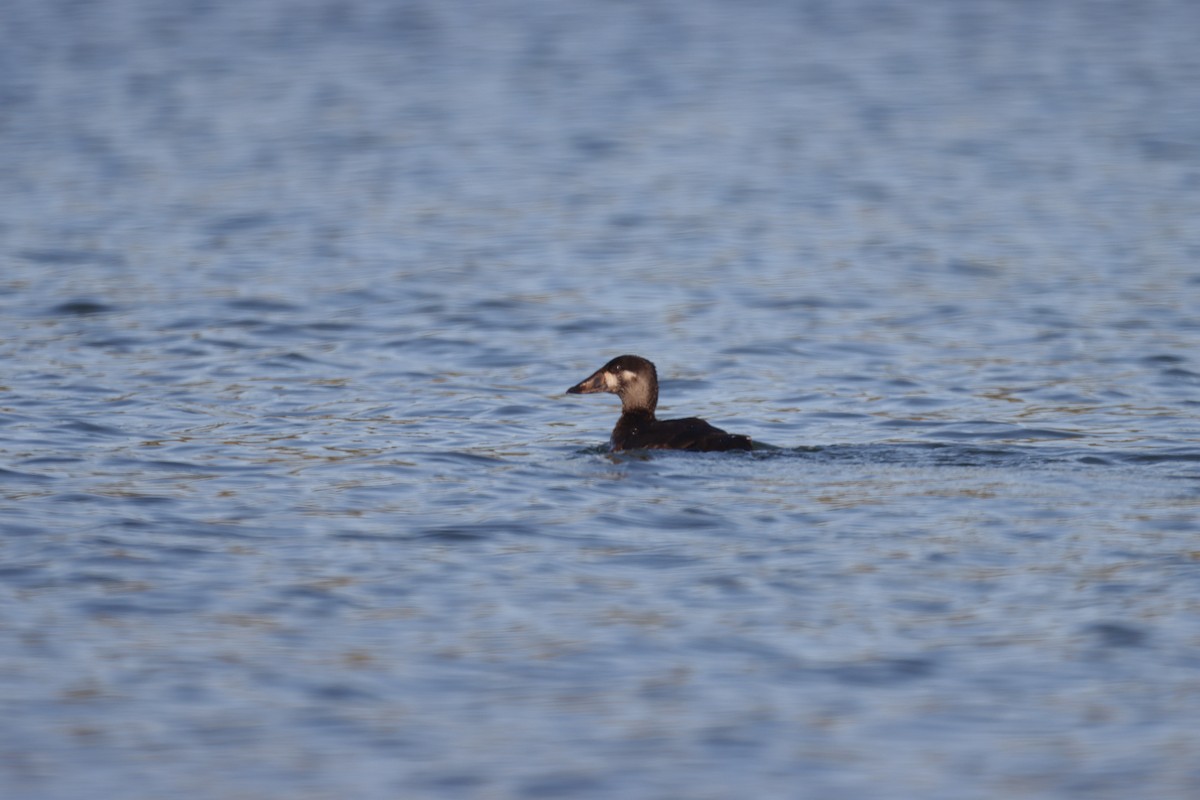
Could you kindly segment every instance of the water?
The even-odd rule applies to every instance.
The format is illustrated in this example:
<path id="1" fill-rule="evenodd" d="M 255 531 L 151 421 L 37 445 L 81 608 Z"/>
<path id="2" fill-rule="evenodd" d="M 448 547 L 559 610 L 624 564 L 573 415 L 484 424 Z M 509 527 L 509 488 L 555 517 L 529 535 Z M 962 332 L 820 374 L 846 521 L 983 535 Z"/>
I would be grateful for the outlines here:
<path id="1" fill-rule="evenodd" d="M 7 2 L 0 59 L 0 359 L 0 790 L 10 798 L 681 798 L 1188 798 L 1200 795 L 1200 361 L 1200 98 L 1199 7 L 1189 2 L 1070 3 L 397 2 L 82 3 Z M 665 414 L 697 415 L 776 447 L 745 454 L 603 453 L 618 407 L 613 397 L 561 394 L 611 357 L 630 351 L 657 361 Z"/>

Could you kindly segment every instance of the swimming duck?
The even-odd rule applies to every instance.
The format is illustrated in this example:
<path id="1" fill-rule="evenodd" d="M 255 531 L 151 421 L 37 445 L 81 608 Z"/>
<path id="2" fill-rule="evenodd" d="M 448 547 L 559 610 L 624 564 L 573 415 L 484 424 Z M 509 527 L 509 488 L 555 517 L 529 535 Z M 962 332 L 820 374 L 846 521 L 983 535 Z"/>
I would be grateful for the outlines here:
<path id="1" fill-rule="evenodd" d="M 634 355 L 623 355 L 613 359 L 586 379 L 565 391 L 570 394 L 606 392 L 618 395 L 622 402 L 622 413 L 612 433 L 611 446 L 614 451 L 633 449 L 670 449 L 698 451 L 752 450 L 752 444 L 749 436 L 727 433 L 698 418 L 658 420 L 654 414 L 658 398 L 658 383 L 655 365 L 647 359 Z"/>

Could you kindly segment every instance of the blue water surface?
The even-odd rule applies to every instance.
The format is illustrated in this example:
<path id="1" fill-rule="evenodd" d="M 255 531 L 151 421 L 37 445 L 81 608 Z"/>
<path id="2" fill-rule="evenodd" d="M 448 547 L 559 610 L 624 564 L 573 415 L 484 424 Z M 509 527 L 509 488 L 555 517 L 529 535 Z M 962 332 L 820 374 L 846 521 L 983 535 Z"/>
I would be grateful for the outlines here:
<path id="1" fill-rule="evenodd" d="M 0 33 L 0 793 L 6 798 L 514 798 L 1167 799 L 1200 797 L 1200 4 L 1182 0 L 1091 3 L 663 0 L 628 2 L 10 0 Z M 697 415 L 768 445 L 751 453 L 605 452 L 617 400 L 562 393 L 613 356 L 635 352 L 658 363 L 664 415 Z"/>

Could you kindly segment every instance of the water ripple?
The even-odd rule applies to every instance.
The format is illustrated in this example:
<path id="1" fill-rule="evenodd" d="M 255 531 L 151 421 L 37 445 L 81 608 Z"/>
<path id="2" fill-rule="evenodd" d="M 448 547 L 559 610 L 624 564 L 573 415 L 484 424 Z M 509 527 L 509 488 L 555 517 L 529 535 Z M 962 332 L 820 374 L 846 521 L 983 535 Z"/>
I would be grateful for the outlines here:
<path id="1" fill-rule="evenodd" d="M 1200 796 L 1195 763 L 1200 480 L 1196 136 L 1195 3 L 1043 4 L 1035 20 L 1016 4 L 514 2 L 173 3 L 8 3 L 0 30 L 4 268 L 0 278 L 0 609 L 0 694 L 0 795 L 7 797 L 729 797 L 948 798 Z M 563 397 L 565 387 L 621 352 L 639 352 L 659 364 L 663 416 L 698 415 L 762 443 L 751 453 L 607 452 L 617 399 Z"/>

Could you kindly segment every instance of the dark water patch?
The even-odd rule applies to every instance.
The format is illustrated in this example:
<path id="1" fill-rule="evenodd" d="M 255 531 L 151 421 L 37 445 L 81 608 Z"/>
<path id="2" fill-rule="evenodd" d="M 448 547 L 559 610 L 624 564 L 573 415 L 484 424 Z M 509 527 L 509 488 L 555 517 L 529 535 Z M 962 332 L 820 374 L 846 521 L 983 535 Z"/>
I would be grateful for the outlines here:
<path id="1" fill-rule="evenodd" d="M 750 451 L 702 452 L 650 448 L 613 451 L 609 444 L 599 444 L 571 451 L 581 455 L 601 455 L 613 464 L 624 465 L 632 467 L 649 462 L 710 463 L 730 462 L 750 457 Z M 754 450 L 768 452 L 782 449 L 764 442 L 753 442 Z M 676 480 L 687 480 L 692 476 L 686 473 L 670 477 Z"/>
<path id="2" fill-rule="evenodd" d="M 277 369 L 285 369 L 291 371 L 302 369 L 307 365 L 325 363 L 299 352 L 289 352 L 285 353 L 279 353 L 256 362 L 259 367 Z"/>
<path id="3" fill-rule="evenodd" d="M 632 229 L 642 227 L 648 224 L 649 219 L 646 215 L 639 213 L 625 213 L 611 216 L 608 219 L 608 223 L 611 227 L 627 229 Z"/>
<path id="4" fill-rule="evenodd" d="M 101 338 L 89 338 L 81 342 L 84 346 L 124 353 L 129 353 L 148 345 L 158 346 L 162 343 L 154 338 L 126 336 L 110 336 Z"/>
<path id="5" fill-rule="evenodd" d="M 1080 413 L 1094 409 L 1089 408 L 1079 408 L 1098 405 L 1100 401 L 1095 397 L 1075 392 L 1058 389 L 1034 389 L 1022 391 L 1020 395 L 1023 400 L 1037 399 L 1046 402 L 1073 407 L 1057 409 L 1065 413 Z"/>
<path id="6" fill-rule="evenodd" d="M 1200 373 L 1189 370 L 1179 367 L 1165 369 L 1159 374 L 1170 383 L 1180 383 L 1190 385 L 1200 383 Z"/>
<path id="7" fill-rule="evenodd" d="M 227 350 L 240 350 L 251 349 L 256 346 L 247 342 L 203 335 L 196 338 L 195 342 L 201 344 L 210 345 Z"/>
<path id="8" fill-rule="evenodd" d="M 175 597 L 167 597 L 159 595 L 153 597 L 122 599 L 97 600 L 79 603 L 77 607 L 82 614 L 93 617 L 165 616 L 186 615 L 197 611 L 197 604 Z"/>
<path id="9" fill-rule="evenodd" d="M 1138 359 L 1139 363 L 1149 366 L 1177 365 L 1188 361 L 1185 357 L 1175 354 L 1157 354 L 1155 355 L 1145 356 Z"/>
<path id="10" fill-rule="evenodd" d="M 334 612 L 335 607 L 353 607 L 360 604 L 348 595 L 346 589 L 350 588 L 353 581 L 349 579 L 336 578 L 329 581 L 298 584 L 277 588 L 275 593 L 280 597 L 290 600 L 313 601 L 310 605 L 310 610 L 318 604 L 322 613 Z"/>
<path id="11" fill-rule="evenodd" d="M 780 404 L 804 404 L 823 403 L 828 400 L 828 396 L 820 393 L 809 393 L 800 395 L 788 395 L 778 398 L 777 402 Z M 837 412 L 827 412 L 821 411 L 817 415 L 829 413 L 839 413 Z M 860 417 L 867 416 L 862 414 L 856 414 L 851 416 Z"/>
<path id="12" fill-rule="evenodd" d="M 818 309 L 850 310 L 867 308 L 868 304 L 863 301 L 850 299 L 844 296 L 839 297 L 827 296 L 805 295 L 787 297 L 752 295 L 742 300 L 747 307 L 775 311 L 813 310 Z"/>
<path id="13" fill-rule="evenodd" d="M 450 796 L 468 796 L 474 794 L 476 789 L 487 784 L 489 779 L 481 773 L 466 773 L 455 771 L 438 771 L 431 769 L 424 774 L 420 773 L 415 774 L 413 781 L 416 786 Z"/>
<path id="14" fill-rule="evenodd" d="M 117 310 L 115 306 L 92 300 L 73 300 L 54 306 L 47 312 L 49 316 L 62 317 L 80 317 L 93 316 L 111 313 Z"/>
<path id="15" fill-rule="evenodd" d="M 1151 137 L 1142 137 L 1137 140 L 1137 146 L 1143 158 L 1149 161 L 1179 162 L 1200 161 L 1200 142 L 1175 139 L 1167 139 Z"/>
<path id="16" fill-rule="evenodd" d="M 1136 648 L 1145 646 L 1149 637 L 1149 633 L 1144 627 L 1121 622 L 1100 622 L 1086 626 L 1083 631 L 1086 635 L 1090 637 L 1100 646 L 1108 648 Z"/>
<path id="17" fill-rule="evenodd" d="M 168 516 L 159 511 L 155 512 L 156 530 L 161 530 L 165 534 L 208 540 L 244 543 L 281 539 L 290 541 L 299 535 L 299 529 L 294 520 L 281 518 L 277 520 L 260 506 L 250 506 L 244 502 L 232 507 L 227 504 L 206 507 L 206 513 L 199 513 L 187 508 L 180 508 L 178 513 Z M 156 525 L 161 518 L 162 524 Z"/>
<path id="18" fill-rule="evenodd" d="M 275 220 L 274 215 L 263 212 L 247 212 L 249 213 L 232 214 L 213 221 L 207 224 L 204 229 L 210 236 L 221 236 L 264 228 L 274 224 Z"/>
<path id="19" fill-rule="evenodd" d="M 384 543 L 393 544 L 411 544 L 415 542 L 425 542 L 457 544 L 467 544 L 477 542 L 486 542 L 509 536 L 525 537 L 541 535 L 535 526 L 517 521 L 496 520 L 480 522 L 409 526 L 399 527 L 393 532 L 377 532 L 369 530 L 341 530 L 330 534 L 330 538 L 339 541 Z"/>
<path id="20" fill-rule="evenodd" d="M 54 476 L 43 475 L 41 474 L 0 468 L 0 483 L 8 484 L 21 483 L 46 483 L 54 480 Z"/>
<path id="21" fill-rule="evenodd" d="M 478 311 L 505 311 L 505 312 L 522 310 L 542 305 L 528 298 L 508 296 L 510 297 L 492 297 L 484 298 L 472 303 L 470 307 Z"/>
<path id="22" fill-rule="evenodd" d="M 756 458 L 796 458 L 819 461 L 854 462 L 869 464 L 921 467 L 930 466 L 1005 467 L 1060 464 L 1071 459 L 1071 454 L 1060 451 L 1046 451 L 1015 446 L 997 447 L 983 447 L 945 443 L 900 443 L 894 444 L 838 445 L 823 445 L 789 448 L 752 454 Z"/>
<path id="23" fill-rule="evenodd" d="M 41 537 L 45 534 L 47 527 L 44 523 L 36 523 L 27 524 L 10 519 L 0 520 L 0 532 L 15 539 L 18 537 Z"/>
<path id="24" fill-rule="evenodd" d="M 226 301 L 225 305 L 230 308 L 240 310 L 268 313 L 279 312 L 292 312 L 300 310 L 300 306 L 288 302 L 266 297 L 243 297 Z"/>
<path id="25" fill-rule="evenodd" d="M 424 462 L 458 464 L 465 466 L 486 466 L 506 464 L 506 459 L 495 456 L 469 452 L 447 451 L 421 453 L 420 458 Z"/>
<path id="26" fill-rule="evenodd" d="M 58 503 L 69 504 L 87 504 L 91 503 L 108 504 L 118 504 L 124 501 L 122 498 L 117 498 L 106 495 L 77 491 L 71 491 L 54 495 L 53 500 Z"/>
<path id="27" fill-rule="evenodd" d="M 857 412 L 829 411 L 821 411 L 817 412 L 813 412 L 807 415 L 810 419 L 819 420 L 841 421 L 842 420 L 860 420 L 871 419 L 870 415 Z M 787 401 L 791 403 L 797 401 Z M 798 401 L 803 403 L 803 400 Z"/>
<path id="28" fill-rule="evenodd" d="M 824 668 L 821 672 L 840 683 L 854 685 L 877 686 L 881 687 L 901 685 L 933 676 L 936 672 L 936 664 L 932 659 L 918 657 L 906 658 L 901 657 L 848 663 Z"/>
<path id="29" fill-rule="evenodd" d="M 117 563 L 127 563 L 134 562 L 138 565 L 154 564 L 167 566 L 180 565 L 195 566 L 197 559 L 224 556 L 224 546 L 219 544 L 212 548 L 173 543 L 173 539 L 157 537 L 154 526 L 140 526 L 150 535 L 140 537 L 126 536 L 116 551 L 120 555 L 109 559 Z"/>
<path id="30" fill-rule="evenodd" d="M 23 588 L 42 588 L 55 585 L 56 580 L 48 576 L 46 566 L 40 563 L 32 564 L 19 564 L 7 563 L 0 566 L 0 585 L 5 585 Z M 5 525 L 1 528 L 6 535 L 24 535 L 23 532 L 12 530 L 9 526 Z"/>
<path id="31" fill-rule="evenodd" d="M 486 524 L 477 524 L 475 525 L 449 525 L 424 528 L 415 534 L 412 538 L 452 543 L 478 541 L 492 538 L 498 532 L 493 527 Z"/>
<path id="32" fill-rule="evenodd" d="M 549 774 L 526 780 L 519 784 L 519 797 L 540 798 L 553 798 L 597 796 L 608 789 L 613 783 L 611 776 L 590 772 L 559 769 Z"/>
<path id="33" fill-rule="evenodd" d="M 179 502 L 177 498 L 170 496 L 139 493 L 127 495 L 125 499 L 131 506 L 154 506 L 175 504 Z"/>
<path id="34" fill-rule="evenodd" d="M 589 160 L 604 160 L 614 156 L 623 148 L 622 143 L 615 139 L 587 134 L 577 134 L 571 138 L 571 144 L 577 152 Z"/>
<path id="35" fill-rule="evenodd" d="M 599 455 L 608 456 L 619 462 L 625 455 L 622 453 L 614 453 L 609 445 L 604 443 L 571 450 L 575 455 Z M 630 457 L 640 459 L 646 459 L 648 451 L 631 451 L 636 453 Z"/>
<path id="36" fill-rule="evenodd" d="M 65 391 L 73 394 L 112 395 L 119 395 L 123 393 L 122 391 L 109 385 L 94 383 L 72 382 L 59 387 Z"/>
<path id="37" fill-rule="evenodd" d="M 209 327 L 213 324 L 213 320 L 209 317 L 205 316 L 187 316 L 179 319 L 172 320 L 161 325 L 161 330 L 168 331 L 185 331 L 190 332 L 203 330 Z"/>
<path id="38" fill-rule="evenodd" d="M 133 434 L 115 427 L 79 420 L 75 420 L 56 425 L 54 430 L 76 434 L 82 434 L 88 437 L 101 437 L 124 438 L 133 436 Z"/>
<path id="39" fill-rule="evenodd" d="M 849 353 L 855 355 L 868 356 L 881 359 L 887 359 L 896 356 L 896 350 L 893 346 L 863 341 L 840 341 L 825 344 L 825 346 L 830 352 L 830 358 L 840 358 L 840 353 Z"/>
<path id="40" fill-rule="evenodd" d="M 172 452 L 194 452 L 203 457 L 203 461 L 184 461 L 168 459 L 157 459 L 123 455 L 115 455 L 104 458 L 101 463 L 106 466 L 123 468 L 134 474 L 144 471 L 148 473 L 180 473 L 201 477 L 221 475 L 270 474 L 268 465 L 245 463 L 221 459 L 222 454 L 204 445 L 165 448 Z M 164 452 L 164 449 L 155 449 L 150 452 Z"/>
<path id="41" fill-rule="evenodd" d="M 1127 463 L 1136 464 L 1151 464 L 1177 462 L 1200 462 L 1200 449 L 1192 448 L 1171 448 L 1162 451 L 1125 453 L 1112 453 L 1107 456 Z"/>
<path id="42" fill-rule="evenodd" d="M 119 255 L 94 251 L 58 249 L 46 249 L 42 250 L 27 250 L 18 252 L 16 257 L 41 264 L 58 265 L 78 265 L 93 264 L 105 266 L 112 266 L 122 264 L 123 260 Z M 80 313 L 78 312 L 63 312 L 67 313 Z"/>
<path id="43" fill-rule="evenodd" d="M 947 270 L 952 273 L 970 277 L 984 277 L 989 278 L 996 277 L 1002 274 L 1002 269 L 994 264 L 975 260 L 959 259 L 953 259 L 947 265 Z"/>
<path id="44" fill-rule="evenodd" d="M 830 376 L 830 380 L 839 384 L 856 387 L 866 386 L 875 387 L 877 380 L 873 375 L 858 373 L 839 373 Z M 853 391 L 863 391 L 857 388 Z"/>
<path id="45" fill-rule="evenodd" d="M 1064 430 L 1043 428 L 1027 428 L 1006 423 L 982 420 L 976 421 L 937 424 L 936 429 L 924 435 L 931 438 L 1020 441 L 1037 440 L 1051 440 L 1081 438 L 1083 434 Z"/>
<path id="46" fill-rule="evenodd" d="M 616 566 L 634 566 L 660 570 L 683 569 L 693 567 L 700 563 L 697 558 L 672 552 L 647 550 L 641 551 L 609 554 L 604 557 L 605 563 Z M 635 520 L 636 524 L 631 527 L 645 527 L 643 522 Z M 628 524 L 621 527 L 630 527 Z"/>
<path id="47" fill-rule="evenodd" d="M 794 680 L 804 675 L 807 665 L 799 658 L 783 647 L 737 632 L 723 637 L 703 636 L 693 642 L 693 649 L 703 652 L 750 659 L 758 666 L 764 667 L 787 680 Z"/>
<path id="48" fill-rule="evenodd" d="M 366 329 L 365 325 L 356 323 L 332 321 L 321 321 L 304 324 L 301 329 L 325 333 L 337 334 Z"/>
<path id="49" fill-rule="evenodd" d="M 368 702 L 376 702 L 379 698 L 378 692 L 360 685 L 344 682 L 324 683 L 308 688 L 308 695 L 319 702 L 345 703 Z"/>
<path id="50" fill-rule="evenodd" d="M 528 416 L 537 413 L 536 409 L 528 405 L 522 405 L 510 404 L 501 406 L 484 413 L 482 416 L 487 417 L 491 417 L 506 418 Z"/>
<path id="51" fill-rule="evenodd" d="M 676 512 L 647 514 L 642 523 L 661 530 L 692 530 L 717 528 L 726 526 L 730 523 L 727 517 L 702 508 L 687 508 Z"/>
<path id="52" fill-rule="evenodd" d="M 340 531 L 329 535 L 331 539 L 341 541 L 371 543 L 392 543 L 409 541 L 412 537 L 406 533 L 389 534 L 360 531 Z"/>

